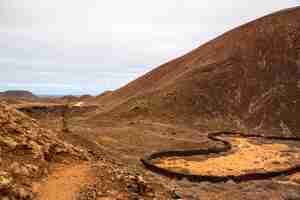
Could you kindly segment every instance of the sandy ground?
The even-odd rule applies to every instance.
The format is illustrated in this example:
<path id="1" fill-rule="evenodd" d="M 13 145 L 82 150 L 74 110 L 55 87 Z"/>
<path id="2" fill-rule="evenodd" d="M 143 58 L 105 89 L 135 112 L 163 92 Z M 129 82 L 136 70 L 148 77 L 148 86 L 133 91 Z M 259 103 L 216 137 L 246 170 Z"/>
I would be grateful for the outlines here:
<path id="1" fill-rule="evenodd" d="M 37 193 L 37 200 L 73 200 L 77 198 L 77 195 L 81 188 L 93 180 L 88 174 L 90 167 L 87 163 L 77 165 L 73 166 L 66 166 L 62 165 L 57 167 L 53 172 L 45 181 L 38 183 L 34 184 L 33 190 Z"/>
<path id="2" fill-rule="evenodd" d="M 287 169 L 292 166 L 291 160 L 295 160 L 300 164 L 300 156 L 299 151 L 300 149 L 292 151 L 288 145 L 284 144 L 255 144 L 251 142 L 247 139 L 239 138 L 234 138 L 232 141 L 234 152 L 231 154 L 222 157 L 210 158 L 204 161 L 198 161 L 188 160 L 177 158 L 171 158 L 160 160 L 158 166 L 165 168 L 176 170 L 187 171 L 192 174 L 205 175 L 217 175 L 221 176 L 232 175 L 239 175 L 244 174 L 250 171 L 259 171 L 266 172 L 270 171 Z"/>

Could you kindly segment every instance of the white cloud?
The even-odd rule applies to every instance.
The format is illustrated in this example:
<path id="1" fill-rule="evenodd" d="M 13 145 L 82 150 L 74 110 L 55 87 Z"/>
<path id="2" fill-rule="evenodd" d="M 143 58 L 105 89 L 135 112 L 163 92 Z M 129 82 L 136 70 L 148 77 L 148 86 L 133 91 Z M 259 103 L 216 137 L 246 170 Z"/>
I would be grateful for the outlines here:
<path id="1" fill-rule="evenodd" d="M 94 88 L 86 92 L 107 89 L 120 86 L 162 63 L 189 51 L 203 43 L 230 29 L 261 16 L 288 7 L 299 5 L 298 0 L 274 0 L 270 1 L 248 0 L 237 1 L 233 0 L 204 0 L 200 1 L 192 0 L 188 1 L 176 0 L 154 0 L 150 1 L 142 0 L 121 1 L 117 0 L 75 0 L 71 1 L 67 0 L 0 0 L 0 61 L 1 71 L 0 83 L 6 81 L 19 83 L 23 80 L 30 81 L 34 84 L 39 84 L 44 82 L 54 84 L 61 82 L 76 85 L 76 80 L 89 79 L 87 85 Z M 17 78 L 12 76 L 14 70 L 21 70 L 25 75 Z M 103 73 L 100 77 L 94 74 Z M 56 78 L 54 80 L 52 74 L 56 74 Z M 48 74 L 42 72 L 52 72 Z"/>

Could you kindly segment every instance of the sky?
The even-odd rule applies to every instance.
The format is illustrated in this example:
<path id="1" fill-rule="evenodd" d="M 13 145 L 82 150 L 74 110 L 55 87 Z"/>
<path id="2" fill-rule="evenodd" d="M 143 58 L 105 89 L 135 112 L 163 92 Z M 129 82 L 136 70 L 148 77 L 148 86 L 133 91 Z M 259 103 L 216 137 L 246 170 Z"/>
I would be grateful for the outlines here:
<path id="1" fill-rule="evenodd" d="M 29 90 L 37 94 L 67 95 L 98 94 L 106 90 L 115 90 L 167 61 L 182 55 L 210 40 L 231 29 L 260 17 L 278 10 L 300 5 L 300 0 L 274 0 L 270 1 L 254 0 L 184 0 L 97 0 L 0 0 L 0 91 L 7 90 Z"/>

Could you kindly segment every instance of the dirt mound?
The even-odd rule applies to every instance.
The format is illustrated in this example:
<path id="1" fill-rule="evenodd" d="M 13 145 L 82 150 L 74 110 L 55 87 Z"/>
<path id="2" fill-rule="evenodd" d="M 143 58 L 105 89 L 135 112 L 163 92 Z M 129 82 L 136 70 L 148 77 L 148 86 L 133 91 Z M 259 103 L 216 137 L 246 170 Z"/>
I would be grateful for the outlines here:
<path id="1" fill-rule="evenodd" d="M 83 95 L 79 97 L 80 101 L 84 101 L 89 100 L 94 98 L 94 96 L 90 95 L 86 94 L 88 95 Z"/>
<path id="2" fill-rule="evenodd" d="M 235 29 L 219 37 L 196 49 L 184 56 L 169 62 L 161 66 L 114 92 L 98 98 L 98 104 L 107 109 L 92 118 L 95 120 L 100 119 L 104 112 L 106 117 L 108 113 L 126 119 L 140 117 L 145 117 L 183 123 L 197 127 L 203 127 L 222 130 L 226 129 L 263 130 L 271 130 L 269 134 L 288 135 L 297 135 L 300 128 L 300 32 L 300 6 L 271 14 Z"/>
<path id="3" fill-rule="evenodd" d="M 78 96 L 69 95 L 65 96 L 64 96 L 59 99 L 65 102 L 74 102 L 79 100 L 79 97 Z"/>
<path id="4" fill-rule="evenodd" d="M 0 102 L 0 122 L 1 126 L 0 131 L 0 161 L 0 197 L 6 196 L 13 197 L 20 199 L 30 199 L 32 195 L 30 186 L 33 180 L 37 179 L 47 174 L 49 163 L 60 161 L 69 161 L 81 159 L 88 159 L 84 151 L 66 143 L 58 139 L 55 133 L 52 132 L 39 127 L 38 123 L 34 120 Z"/>

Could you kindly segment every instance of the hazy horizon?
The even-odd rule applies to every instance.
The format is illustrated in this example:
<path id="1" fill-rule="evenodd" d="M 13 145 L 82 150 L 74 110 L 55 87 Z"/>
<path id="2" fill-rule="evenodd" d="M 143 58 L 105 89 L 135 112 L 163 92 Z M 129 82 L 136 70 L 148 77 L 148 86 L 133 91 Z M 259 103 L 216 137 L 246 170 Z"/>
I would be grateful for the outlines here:
<path id="1" fill-rule="evenodd" d="M 114 90 L 124 85 L 156 67 L 168 61 L 186 53 L 206 42 L 234 28 L 263 16 L 279 10 L 300 5 L 299 0 L 277 0 L 270 3 L 256 0 L 248 1 L 238 1 L 230 0 L 221 2 L 216 0 L 194 1 L 180 1 L 175 0 L 157 1 L 134 0 L 131 4 L 114 0 L 108 1 L 90 0 L 84 1 L 74 0 L 71 4 L 66 0 L 42 0 L 38 1 L 12 0 L 3 0 L 0 4 L 0 47 L 1 55 L 0 62 L 2 66 L 0 82 L 0 91 L 13 90 L 27 90 L 39 95 L 66 95 L 99 94 L 106 90 Z"/>

